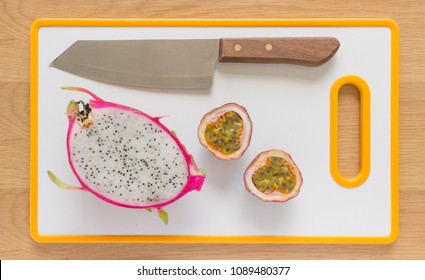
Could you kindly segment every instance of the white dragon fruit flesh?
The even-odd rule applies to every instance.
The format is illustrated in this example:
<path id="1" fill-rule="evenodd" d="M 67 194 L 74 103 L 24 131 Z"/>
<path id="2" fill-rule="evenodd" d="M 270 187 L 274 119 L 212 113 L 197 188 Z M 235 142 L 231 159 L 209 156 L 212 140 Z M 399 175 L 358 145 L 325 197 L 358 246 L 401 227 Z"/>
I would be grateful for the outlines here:
<path id="1" fill-rule="evenodd" d="M 86 89 L 75 87 L 64 87 L 63 89 L 80 91 L 88 94 L 93 98 L 87 103 L 71 100 L 67 109 L 69 124 L 66 142 L 69 164 L 82 187 L 69 186 L 58 179 L 52 172 L 48 171 L 49 178 L 57 185 L 65 189 L 77 189 L 90 192 L 107 202 L 124 207 L 132 208 L 157 209 L 159 215 L 164 222 L 168 223 L 168 215 L 162 208 L 175 201 L 190 191 L 201 189 L 205 178 L 204 172 L 198 169 L 192 157 L 174 134 L 161 123 L 159 117 L 152 117 L 138 110 L 126 106 L 105 101 Z"/>

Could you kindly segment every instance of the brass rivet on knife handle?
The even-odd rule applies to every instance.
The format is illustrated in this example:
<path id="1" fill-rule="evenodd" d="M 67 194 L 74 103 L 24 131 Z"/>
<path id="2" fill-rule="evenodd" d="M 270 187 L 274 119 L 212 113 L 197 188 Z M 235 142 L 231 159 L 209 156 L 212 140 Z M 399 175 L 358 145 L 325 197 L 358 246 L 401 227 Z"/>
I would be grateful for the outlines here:
<path id="1" fill-rule="evenodd" d="M 265 45 L 265 50 L 267 51 L 271 51 L 273 48 L 272 44 L 269 43 Z"/>
<path id="2" fill-rule="evenodd" d="M 239 44 L 235 44 L 234 46 L 234 50 L 238 52 L 242 50 L 242 46 Z"/>
<path id="3" fill-rule="evenodd" d="M 296 37 L 292 38 L 237 38 L 233 39 L 229 38 L 220 39 L 219 62 L 235 62 L 258 63 L 275 63 L 292 64 L 308 66 L 318 66 L 323 64 L 333 57 L 340 45 L 339 41 L 335 38 L 329 37 Z M 236 45 L 244 46 L 237 50 Z"/>

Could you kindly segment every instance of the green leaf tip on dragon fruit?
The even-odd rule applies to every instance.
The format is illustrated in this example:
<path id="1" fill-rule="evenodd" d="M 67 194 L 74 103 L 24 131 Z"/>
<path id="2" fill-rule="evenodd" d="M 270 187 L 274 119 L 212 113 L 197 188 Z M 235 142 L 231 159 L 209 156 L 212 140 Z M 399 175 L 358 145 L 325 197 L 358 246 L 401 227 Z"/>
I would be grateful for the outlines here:
<path id="1" fill-rule="evenodd" d="M 168 213 L 163 209 L 159 209 L 158 208 L 157 213 L 159 217 L 164 223 L 165 224 L 167 225 L 168 223 Z"/>
<path id="2" fill-rule="evenodd" d="M 48 175 L 52 182 L 60 188 L 64 189 L 65 190 L 79 190 L 82 188 L 80 187 L 72 186 L 68 184 L 65 183 L 58 178 L 50 171 L 47 171 Z"/>
<path id="3" fill-rule="evenodd" d="M 66 145 L 69 164 L 81 187 L 70 186 L 57 178 L 52 172 L 48 171 L 48 176 L 55 184 L 63 189 L 72 190 L 78 189 L 89 192 L 107 202 L 121 207 L 145 209 L 157 209 L 159 216 L 166 225 L 168 221 L 168 214 L 162 209 L 193 190 L 200 191 L 205 179 L 205 172 L 198 168 L 192 156 L 174 133 L 160 122 L 161 117 L 153 117 L 139 110 L 123 105 L 105 101 L 87 89 L 76 87 L 64 87 L 61 89 L 78 91 L 88 94 L 91 98 L 89 102 L 70 100 L 66 112 L 68 119 L 68 129 L 66 137 Z"/>

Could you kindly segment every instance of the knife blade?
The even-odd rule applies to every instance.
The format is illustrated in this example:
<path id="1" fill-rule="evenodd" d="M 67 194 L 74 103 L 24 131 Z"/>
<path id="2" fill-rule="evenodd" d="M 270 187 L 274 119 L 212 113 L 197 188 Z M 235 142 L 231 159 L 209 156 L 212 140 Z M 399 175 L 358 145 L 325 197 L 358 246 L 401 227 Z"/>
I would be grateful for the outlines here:
<path id="1" fill-rule="evenodd" d="M 271 63 L 293 64 L 313 67 L 322 65 L 334 56 L 340 45 L 336 38 L 327 37 L 309 38 L 250 38 L 206 39 L 120 40 L 81 40 L 77 41 L 56 58 L 50 66 L 72 74 L 87 78 L 106 82 L 132 86 L 163 88 L 209 88 L 212 84 L 216 62 Z"/>

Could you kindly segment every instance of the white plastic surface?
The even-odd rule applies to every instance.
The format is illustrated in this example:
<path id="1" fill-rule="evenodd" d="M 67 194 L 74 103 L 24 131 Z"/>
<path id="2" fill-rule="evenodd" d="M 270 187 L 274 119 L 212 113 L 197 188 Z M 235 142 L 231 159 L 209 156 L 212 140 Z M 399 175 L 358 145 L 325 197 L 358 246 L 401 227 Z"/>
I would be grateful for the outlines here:
<path id="1" fill-rule="evenodd" d="M 264 235 L 281 236 L 388 236 L 391 229 L 390 134 L 390 101 L 391 33 L 388 28 L 327 27 L 307 28 L 288 27 L 258 28 L 222 28 L 64 27 L 42 27 L 39 31 L 39 102 L 38 195 L 39 199 L 38 228 L 40 235 L 173 235 L 228 236 Z M 89 89 L 105 100 L 132 106 L 154 116 L 165 116 L 163 123 L 174 130 L 193 155 L 198 165 L 206 171 L 207 177 L 201 192 L 192 192 L 166 208 L 171 220 L 166 227 L 155 214 L 142 210 L 121 208 L 107 203 L 86 192 L 62 190 L 56 187 L 47 177 L 47 170 L 51 170 L 64 181 L 72 185 L 79 185 L 67 161 L 65 141 L 68 122 L 64 113 L 70 99 L 88 100 L 88 95 L 61 90 L 61 86 L 79 86 Z M 52 61 L 75 41 L 81 39 L 139 39 L 172 38 L 269 37 L 283 37 L 287 36 L 333 36 L 340 41 L 341 47 L 333 58 L 323 66 L 315 68 L 287 65 L 217 63 L 213 86 L 210 90 L 186 90 L 133 88 L 113 85 L 89 80 L 66 73 L 48 66 Z M 337 78 L 348 74 L 357 75 L 365 79 L 371 89 L 371 170 L 369 178 L 362 186 L 352 189 L 343 188 L 333 181 L 329 168 L 329 101 L 330 87 Z M 236 161 L 226 162 L 218 160 L 199 144 L 196 134 L 199 121 L 206 112 L 227 102 L 236 102 L 246 107 L 253 121 L 253 132 L 251 145 L 243 157 Z M 282 149 L 291 154 L 303 174 L 304 183 L 297 198 L 283 204 L 262 202 L 246 191 L 243 182 L 243 174 L 246 167 L 259 152 L 273 148 Z"/>

